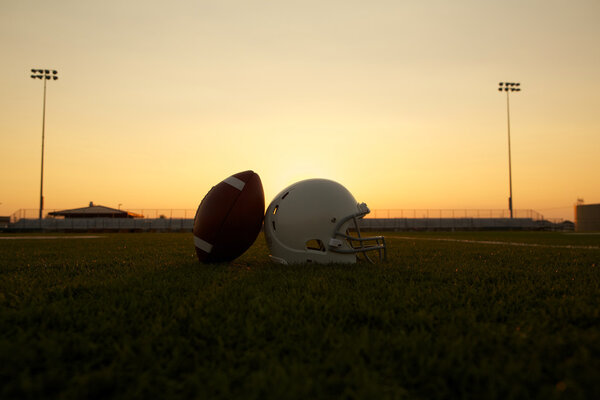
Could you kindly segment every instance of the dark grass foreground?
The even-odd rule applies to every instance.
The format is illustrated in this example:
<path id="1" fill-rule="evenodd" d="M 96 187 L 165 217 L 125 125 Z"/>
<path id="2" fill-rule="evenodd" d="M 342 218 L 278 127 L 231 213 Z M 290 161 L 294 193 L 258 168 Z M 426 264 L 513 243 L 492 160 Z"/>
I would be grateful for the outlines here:
<path id="1" fill-rule="evenodd" d="M 445 234 L 414 235 L 419 240 L 389 239 L 390 260 L 382 265 L 326 266 L 307 265 L 287 267 L 270 264 L 263 238 L 247 253 L 232 264 L 203 266 L 195 260 L 191 234 L 134 234 L 104 235 L 100 239 L 0 240 L 0 399 L 54 398 L 69 399 L 96 398 L 275 398 L 360 398 L 585 399 L 600 398 L 600 250 L 547 247 L 524 247 L 421 240 L 435 237 L 599 246 L 600 236 L 567 236 L 553 233 L 519 234 Z"/>

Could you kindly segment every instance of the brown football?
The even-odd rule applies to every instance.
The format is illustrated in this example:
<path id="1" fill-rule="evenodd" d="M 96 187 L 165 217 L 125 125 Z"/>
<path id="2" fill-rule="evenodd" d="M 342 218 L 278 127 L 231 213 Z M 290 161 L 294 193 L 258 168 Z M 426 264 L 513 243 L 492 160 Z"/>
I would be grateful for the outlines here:
<path id="1" fill-rule="evenodd" d="M 193 232 L 196 251 L 199 261 L 205 263 L 227 262 L 239 257 L 254 243 L 261 229 L 264 215 L 264 192 L 259 175 L 250 170 L 235 174 L 225 179 L 210 190 L 201 202 L 195 215 Z"/>

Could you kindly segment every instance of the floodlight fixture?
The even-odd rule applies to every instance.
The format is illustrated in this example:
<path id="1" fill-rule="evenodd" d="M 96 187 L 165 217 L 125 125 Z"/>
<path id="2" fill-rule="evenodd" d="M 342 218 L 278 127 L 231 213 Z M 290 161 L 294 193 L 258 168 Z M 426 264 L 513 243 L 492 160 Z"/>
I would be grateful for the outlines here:
<path id="1" fill-rule="evenodd" d="M 45 131 L 46 97 L 46 80 L 52 80 L 56 81 L 58 78 L 56 70 L 42 69 L 31 69 L 31 72 L 35 75 L 31 75 L 31 79 L 40 79 L 44 81 L 43 98 L 42 139 L 41 154 L 41 169 L 40 192 L 40 197 L 39 218 L 41 223 L 44 204 L 43 191 L 44 162 L 44 153 Z"/>
<path id="2" fill-rule="evenodd" d="M 513 219 L 513 205 L 512 182 L 511 149 L 510 126 L 510 115 L 509 96 L 509 92 L 517 92 L 521 91 L 520 87 L 520 83 L 516 82 L 500 82 L 498 90 L 501 91 L 505 90 L 507 97 L 507 116 L 508 138 L 508 144 L 509 178 L 509 202 L 510 218 Z"/>

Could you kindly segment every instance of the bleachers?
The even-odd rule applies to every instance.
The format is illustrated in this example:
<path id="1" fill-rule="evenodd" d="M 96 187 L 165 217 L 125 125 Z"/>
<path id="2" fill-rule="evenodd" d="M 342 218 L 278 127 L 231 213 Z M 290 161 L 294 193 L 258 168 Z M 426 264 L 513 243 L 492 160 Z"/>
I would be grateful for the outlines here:
<path id="1" fill-rule="evenodd" d="M 366 230 L 394 231 L 411 230 L 532 230 L 546 229 L 551 230 L 573 230 L 573 223 L 565 224 L 560 221 L 548 221 L 539 213 L 533 210 L 515 210 L 514 218 L 509 218 L 510 214 L 506 210 L 484 209 L 444 210 L 432 209 L 399 209 L 379 210 L 375 209 L 366 218 L 359 220 L 360 228 Z M 10 218 L 10 223 L 2 230 L 17 231 L 30 231 L 81 232 L 85 231 L 100 232 L 144 232 L 148 231 L 167 232 L 192 231 L 194 210 L 179 209 L 167 210 L 137 210 L 139 214 L 146 215 L 146 218 L 51 218 L 37 219 L 38 211 L 30 208 L 16 211 Z"/>
<path id="2" fill-rule="evenodd" d="M 551 228 L 552 223 L 544 220 L 534 220 L 530 218 L 427 218 L 372 218 L 359 220 L 359 229 L 384 231 L 389 230 L 502 230 L 506 229 L 521 230 L 534 230 Z"/>
<path id="3" fill-rule="evenodd" d="M 108 232 L 112 231 L 119 232 L 150 231 L 191 231 L 193 227 L 193 219 L 165 219 L 167 218 L 147 219 L 109 218 L 84 218 L 62 219 L 52 219 L 51 218 L 42 220 L 36 219 L 21 219 L 10 225 L 10 230 L 21 231 L 32 231 L 36 230 L 51 231 L 85 231 L 96 232 L 101 231 Z"/>
<path id="4" fill-rule="evenodd" d="M 172 232 L 193 231 L 193 219 L 169 219 L 163 218 L 149 219 L 101 218 L 73 219 L 22 219 L 9 225 L 11 231 L 34 231 L 81 232 L 85 231 L 92 232 Z M 396 218 L 371 218 L 359 220 L 359 226 L 361 230 L 379 231 L 425 230 L 529 230 L 552 229 L 555 224 L 544 220 L 534 220 L 529 218 Z"/>

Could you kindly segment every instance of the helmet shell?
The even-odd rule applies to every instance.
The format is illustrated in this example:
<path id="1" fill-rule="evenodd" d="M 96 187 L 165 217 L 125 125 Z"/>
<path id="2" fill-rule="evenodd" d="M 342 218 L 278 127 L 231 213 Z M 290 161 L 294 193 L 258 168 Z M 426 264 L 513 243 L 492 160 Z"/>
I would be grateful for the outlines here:
<path id="1" fill-rule="evenodd" d="M 311 262 L 322 263 L 356 263 L 356 255 L 347 241 L 336 239 L 336 232 L 345 233 L 353 220 L 349 219 L 339 227 L 339 222 L 350 216 L 361 212 L 359 205 L 353 195 L 343 186 L 335 181 L 324 179 L 309 179 L 292 184 L 280 192 L 272 201 L 266 211 L 264 228 L 266 240 L 270 250 L 272 259 L 277 262 L 287 264 Z M 337 251 L 330 249 L 334 244 Z"/>

